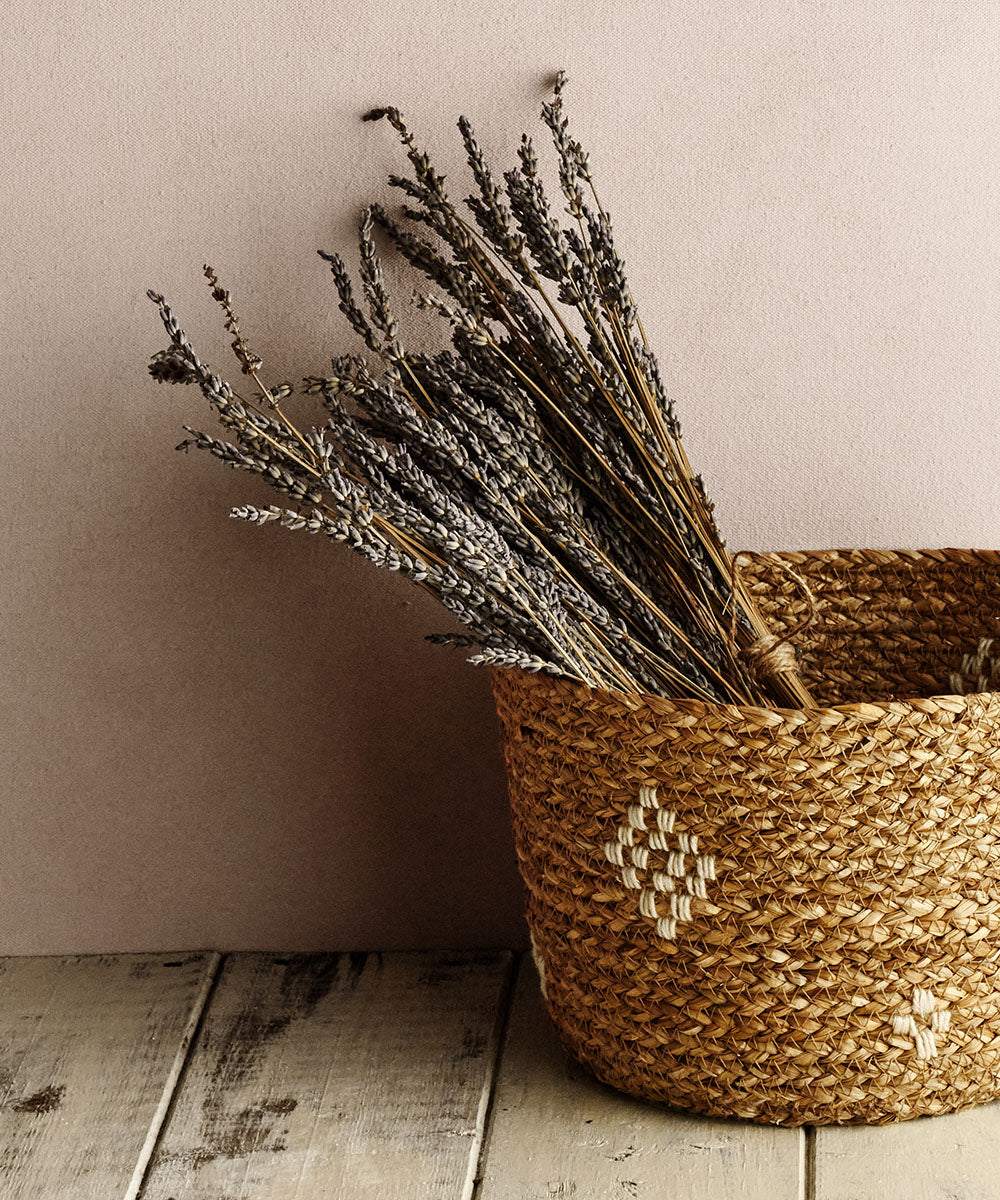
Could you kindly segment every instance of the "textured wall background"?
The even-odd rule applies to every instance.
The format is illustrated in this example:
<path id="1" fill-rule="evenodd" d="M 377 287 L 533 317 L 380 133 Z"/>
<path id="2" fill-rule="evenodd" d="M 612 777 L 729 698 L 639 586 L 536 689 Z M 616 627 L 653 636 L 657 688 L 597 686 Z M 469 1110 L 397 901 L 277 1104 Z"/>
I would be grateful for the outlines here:
<path id="1" fill-rule="evenodd" d="M 549 4 L 463 0 L 370 3 L 184 0 L 174 5 L 28 0 L 0 17 L 0 85 L 5 123 L 3 270 L 4 391 L 0 855 L 0 953 L 156 947 L 390 947 L 520 941 L 520 902 L 486 677 L 420 640 L 442 622 L 430 601 L 323 542 L 226 520 L 228 506 L 265 493 L 206 459 L 171 454 L 182 422 L 204 419 L 197 395 L 155 387 L 143 367 L 161 341 L 145 287 L 164 289 L 207 354 L 223 362 L 226 344 L 199 272 L 206 257 L 222 272 L 273 379 L 322 371 L 326 357 L 349 346 L 317 248 L 349 248 L 357 209 L 401 158 L 386 129 L 356 120 L 371 103 L 397 102 L 457 185 L 462 161 L 453 119 L 466 111 L 488 149 L 509 159 L 558 65 L 571 71 L 570 107 L 613 213 L 645 321 L 683 415 L 691 458 L 702 467 L 733 547 L 1000 545 L 997 389 L 1000 312 L 1000 20 L 990 4 L 920 0 L 732 4 L 732 0 Z"/>

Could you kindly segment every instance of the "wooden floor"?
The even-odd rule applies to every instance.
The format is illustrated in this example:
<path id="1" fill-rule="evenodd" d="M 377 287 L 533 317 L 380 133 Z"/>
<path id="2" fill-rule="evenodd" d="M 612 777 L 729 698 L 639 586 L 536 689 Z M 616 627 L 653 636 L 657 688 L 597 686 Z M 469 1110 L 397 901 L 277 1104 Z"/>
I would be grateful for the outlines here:
<path id="1" fill-rule="evenodd" d="M 0 1197 L 7 1200 L 336 1200 L 340 1198 L 521 1200 L 649 1198 L 668 1200 L 1000 1200 L 1000 1105 L 887 1128 L 778 1129 L 687 1116 L 629 1100 L 597 1084 L 566 1060 L 543 1013 L 532 965 L 503 951 L 374 955 L 199 954 L 0 959 Z"/>

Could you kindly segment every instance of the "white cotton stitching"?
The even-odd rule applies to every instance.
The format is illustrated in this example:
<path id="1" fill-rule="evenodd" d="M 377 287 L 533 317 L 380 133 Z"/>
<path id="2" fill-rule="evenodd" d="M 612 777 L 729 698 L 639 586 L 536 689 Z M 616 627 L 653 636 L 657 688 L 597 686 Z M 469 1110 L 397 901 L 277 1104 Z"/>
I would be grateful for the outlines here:
<path id="1" fill-rule="evenodd" d="M 891 1018 L 891 1025 L 894 1035 L 909 1037 L 919 1060 L 928 1061 L 939 1054 L 936 1034 L 944 1035 L 950 1030 L 951 1014 L 946 1008 L 937 1008 L 938 1002 L 930 989 L 914 987 L 909 1013 L 894 1014 Z"/>
<path id="2" fill-rule="evenodd" d="M 912 1003 L 914 1011 L 919 1015 L 926 1015 L 934 1011 L 935 1007 L 935 999 L 933 995 L 929 990 L 916 987 L 914 990 Z"/>
<path id="3" fill-rule="evenodd" d="M 628 818 L 630 825 L 636 829 L 645 830 L 645 810 L 642 805 L 634 805 L 629 807 L 628 814 Z"/>
<path id="4" fill-rule="evenodd" d="M 641 915 L 654 922 L 657 933 L 664 938 L 673 939 L 681 922 L 692 920 L 692 899 L 708 900 L 707 883 L 716 879 L 715 858 L 709 854 L 699 854 L 699 837 L 687 831 L 675 832 L 676 812 L 659 804 L 657 785 L 643 784 L 638 788 L 637 803 L 628 806 L 624 820 L 615 831 L 615 839 L 603 844 L 604 857 L 617 868 L 621 882 L 626 889 L 638 892 L 638 908 Z M 657 903 L 657 896 L 669 897 L 670 916 L 661 916 Z M 654 826 L 647 826 L 647 814 L 655 815 Z M 653 852 L 663 856 L 656 860 L 650 858 Z"/>
<path id="5" fill-rule="evenodd" d="M 671 810 L 661 808 L 658 810 L 656 819 L 658 828 L 665 833 L 672 833 L 674 828 L 675 820 L 675 813 Z"/>

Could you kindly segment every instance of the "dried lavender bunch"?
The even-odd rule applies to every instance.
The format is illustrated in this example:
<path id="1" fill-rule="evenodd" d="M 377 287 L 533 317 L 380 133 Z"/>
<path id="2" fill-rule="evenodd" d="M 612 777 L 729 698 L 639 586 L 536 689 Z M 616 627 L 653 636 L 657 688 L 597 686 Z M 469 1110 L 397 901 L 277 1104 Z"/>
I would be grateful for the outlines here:
<path id="1" fill-rule="evenodd" d="M 588 155 L 570 133 L 563 106 L 563 73 L 541 115 L 555 148 L 560 200 L 547 194 L 533 140 L 523 137 L 513 169 L 494 175 L 465 117 L 458 124 L 476 191 L 458 206 L 395 108 L 374 109 L 365 119 L 388 121 L 404 145 L 411 173 L 388 180 L 406 198 L 399 221 L 374 204 L 363 210 L 359 226 L 359 291 L 342 257 L 320 252 L 331 268 L 340 310 L 368 354 L 333 359 L 330 374 L 306 377 L 298 393 L 320 398 L 325 423 L 302 431 L 280 407 L 294 389 L 264 384 L 262 361 L 243 336 L 230 296 L 208 266 L 204 269 L 253 395 L 243 396 L 201 361 L 161 295 L 152 292 L 170 341 L 149 366 L 161 382 L 197 384 L 233 440 L 228 442 L 189 428 L 186 442 L 265 479 L 287 498 L 288 506 L 234 508 L 234 518 L 324 534 L 434 593 L 467 631 L 433 638 L 472 651 L 471 662 L 565 675 L 596 687 L 714 701 L 809 706 L 812 702 L 787 652 L 768 631 L 723 544 L 701 478 L 693 474 L 681 442 L 680 428 L 637 312 L 609 217 L 595 191 Z M 410 352 L 403 344 L 376 244 L 376 229 L 431 286 L 413 296 L 417 306 L 450 327 L 450 347 L 435 354 Z"/>

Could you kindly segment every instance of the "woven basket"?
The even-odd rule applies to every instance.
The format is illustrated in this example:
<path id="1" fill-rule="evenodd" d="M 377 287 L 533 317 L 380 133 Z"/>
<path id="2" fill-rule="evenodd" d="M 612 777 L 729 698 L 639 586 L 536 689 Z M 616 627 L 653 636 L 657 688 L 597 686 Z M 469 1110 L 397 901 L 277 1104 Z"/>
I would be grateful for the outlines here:
<path id="1" fill-rule="evenodd" d="M 714 705 L 593 690 L 562 679 L 500 670 L 494 675 L 530 929 L 549 1010 L 565 1046 L 600 1079 L 628 1093 L 703 1113 L 780 1124 L 889 1121 L 956 1110 L 1000 1096 L 1000 694 L 942 695 L 965 654 L 1000 629 L 1000 553 L 950 550 L 923 552 L 840 551 L 753 555 L 742 573 L 776 633 L 799 621 L 802 592 L 780 567 L 786 563 L 806 579 L 817 600 L 818 620 L 796 643 L 802 673 L 822 708 L 806 711 Z"/>

